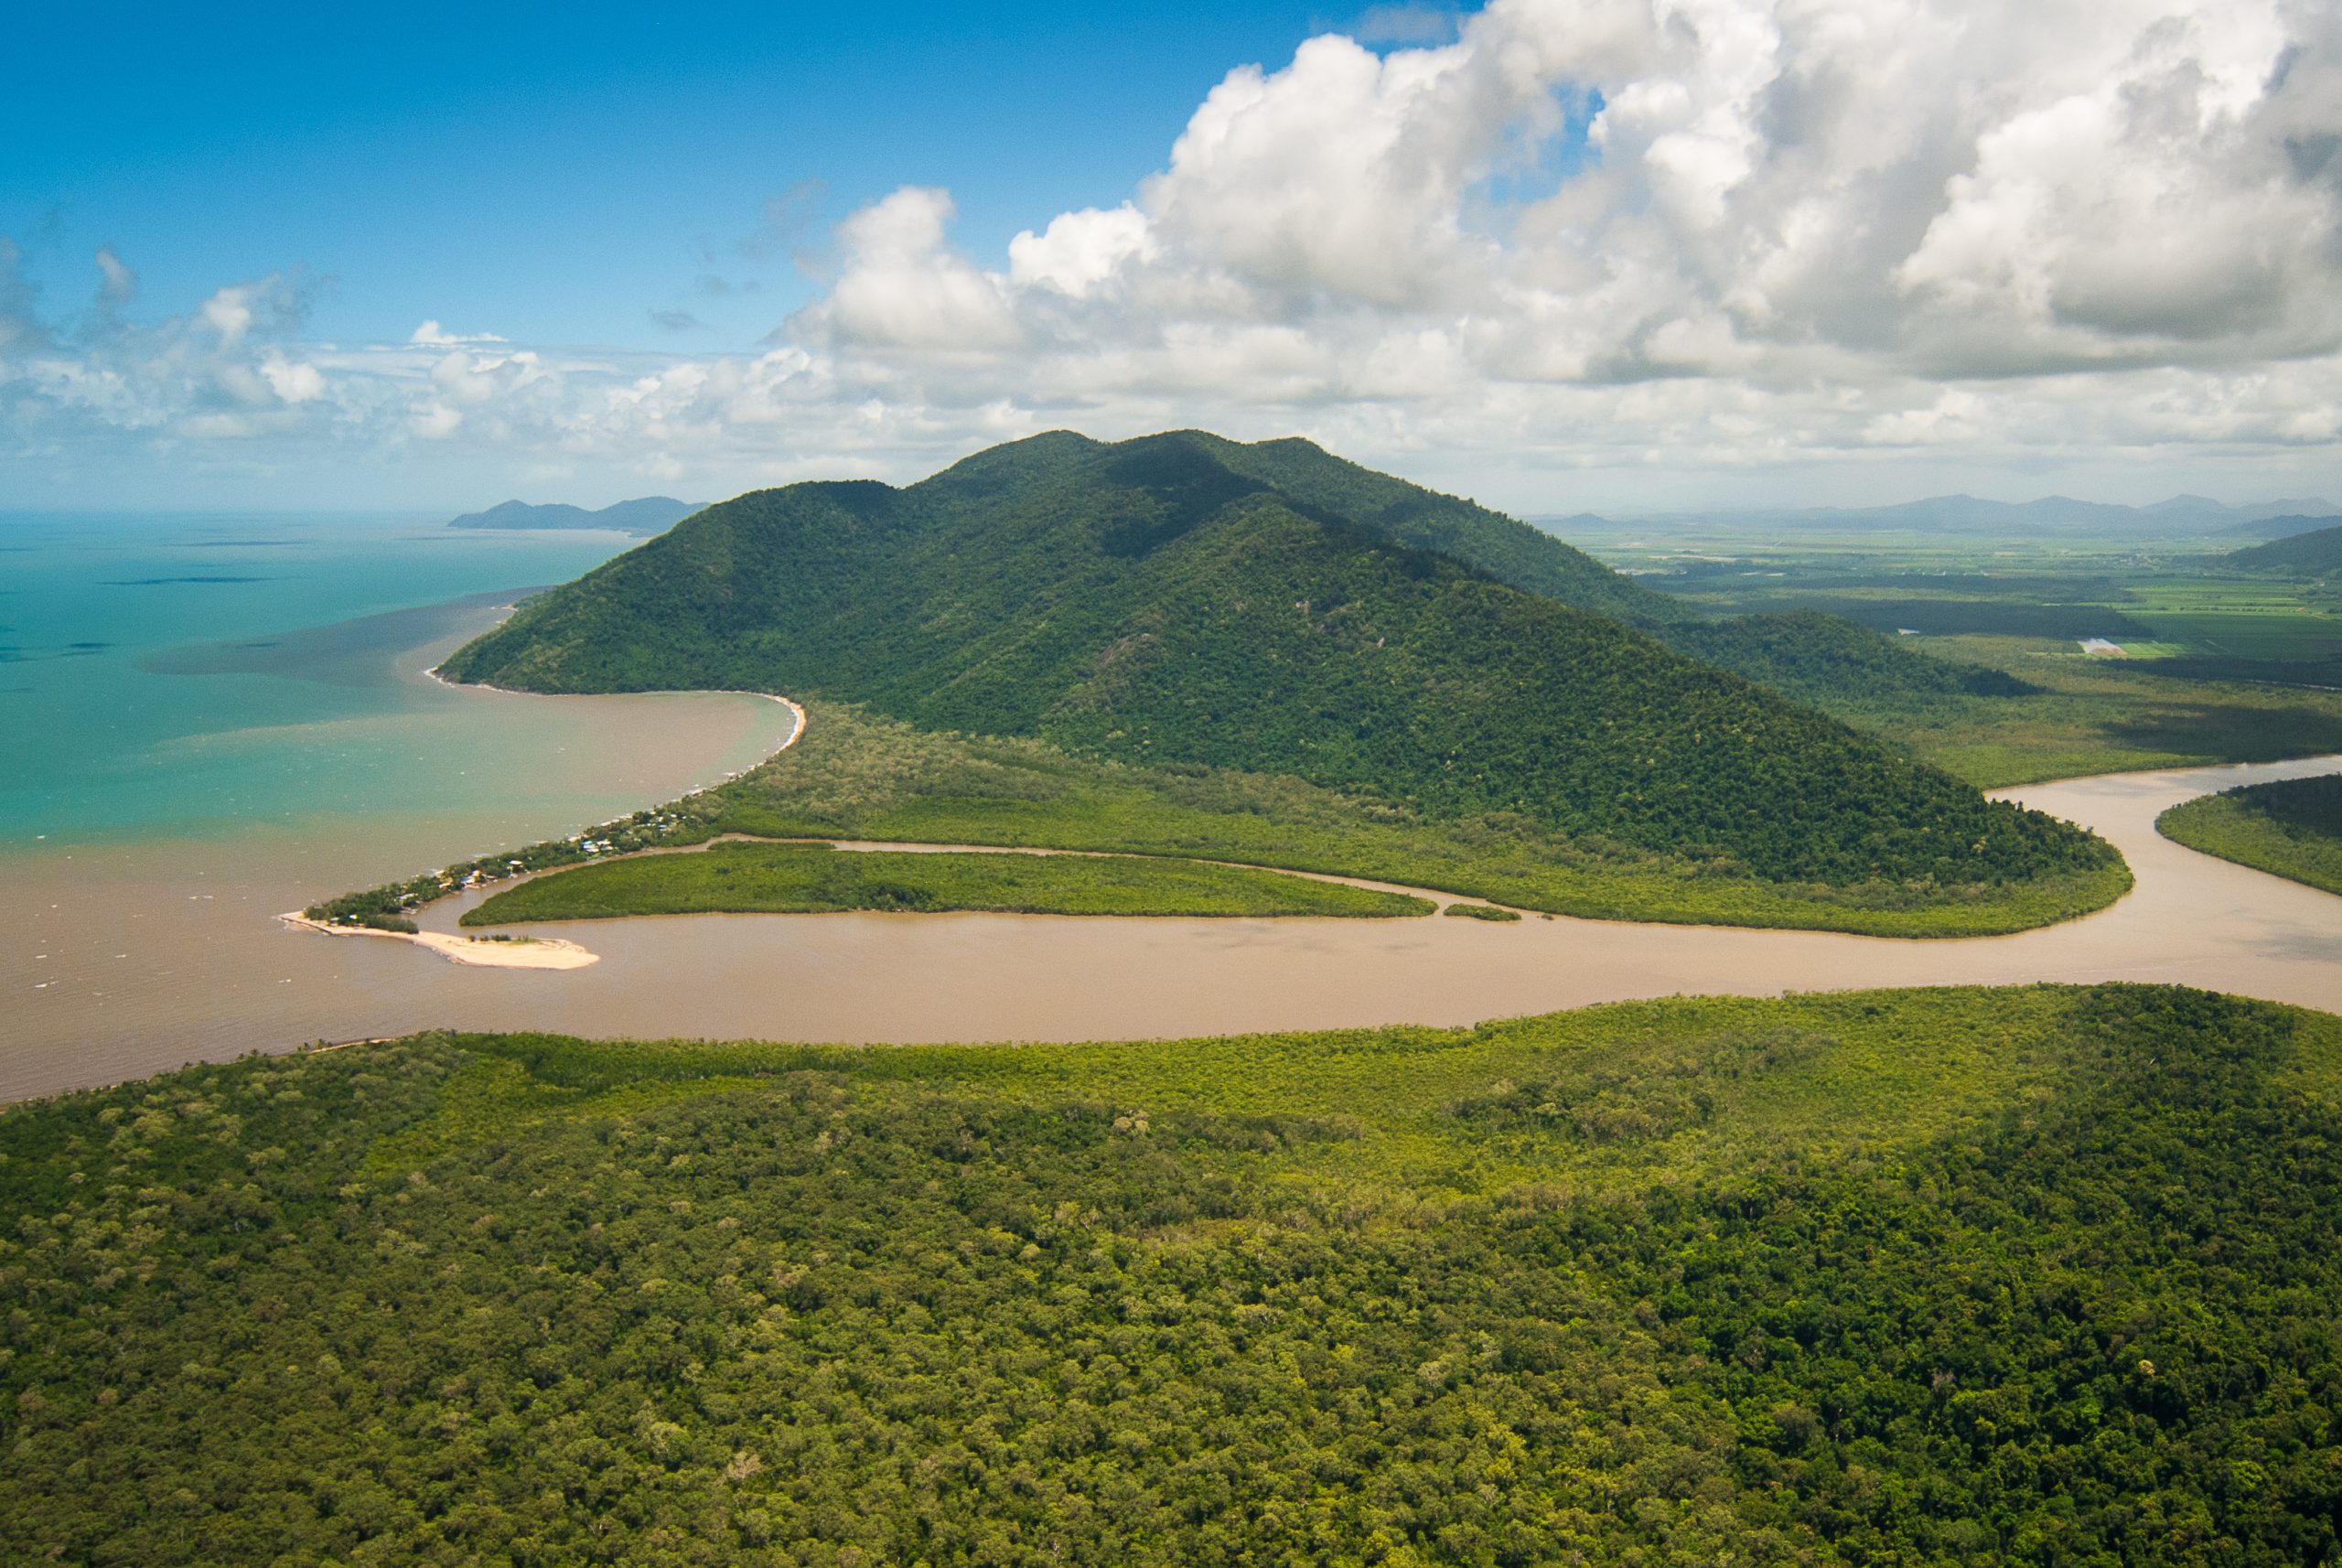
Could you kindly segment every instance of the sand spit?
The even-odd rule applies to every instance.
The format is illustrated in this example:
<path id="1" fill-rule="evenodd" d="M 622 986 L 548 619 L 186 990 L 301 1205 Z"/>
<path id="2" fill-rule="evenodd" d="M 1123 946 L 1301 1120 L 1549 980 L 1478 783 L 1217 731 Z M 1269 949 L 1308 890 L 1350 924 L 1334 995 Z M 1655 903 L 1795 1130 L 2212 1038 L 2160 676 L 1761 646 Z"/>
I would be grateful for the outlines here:
<path id="1" fill-rule="evenodd" d="M 599 956 L 576 943 L 562 939 L 517 937 L 480 939 L 434 932 L 407 933 L 359 926 L 331 925 L 295 912 L 280 915 L 277 918 L 289 929 L 332 935 L 385 938 L 419 946 L 458 964 L 507 969 L 566 971 L 585 968 L 597 962 Z"/>
<path id="2" fill-rule="evenodd" d="M 574 971 L 598 962 L 598 955 L 575 942 L 563 939 L 504 935 L 489 938 L 475 938 L 433 931 L 399 932 L 361 926 L 330 924 L 295 911 L 276 917 L 286 929 L 339 936 L 385 937 L 422 947 L 451 961 L 469 966 L 536 971 Z M 740 692 L 721 693 L 753 696 L 780 703 L 790 711 L 795 721 L 791 731 L 771 756 L 779 757 L 804 735 L 809 719 L 801 704 L 774 693 Z M 460 690 L 464 684 L 449 681 L 435 668 L 424 672 L 427 680 Z M 504 693 L 505 689 L 480 682 L 468 689 Z M 722 783 L 740 776 L 737 770 L 725 775 Z"/>

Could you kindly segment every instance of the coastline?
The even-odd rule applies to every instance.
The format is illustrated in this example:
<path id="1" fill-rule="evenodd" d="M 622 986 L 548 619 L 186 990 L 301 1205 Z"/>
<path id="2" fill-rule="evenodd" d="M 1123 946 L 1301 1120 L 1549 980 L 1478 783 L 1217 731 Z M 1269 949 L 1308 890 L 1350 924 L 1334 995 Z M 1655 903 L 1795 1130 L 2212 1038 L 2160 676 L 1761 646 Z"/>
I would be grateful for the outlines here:
<path id="1" fill-rule="evenodd" d="M 419 946 L 454 962 L 473 966 L 508 969 L 570 971 L 598 962 L 598 956 L 580 944 L 564 939 L 516 937 L 481 939 L 434 931 L 405 932 L 357 924 L 338 924 L 313 918 L 303 910 L 280 914 L 275 918 L 287 929 L 328 934 L 388 937 Z M 793 720 L 791 731 L 769 754 L 747 768 L 733 769 L 678 798 L 685 800 L 730 781 L 783 754 L 806 733 L 810 718 L 801 703 L 778 693 L 726 690 L 704 694 L 747 696 L 776 703 L 789 709 Z M 435 665 L 421 671 L 423 677 L 452 691 L 489 692 L 506 695 L 538 696 L 483 682 L 458 682 L 446 678 Z M 471 886 L 527 878 L 483 877 Z"/>
<path id="2" fill-rule="evenodd" d="M 795 744 L 805 732 L 810 717 L 798 702 L 776 693 L 738 689 L 692 689 L 688 690 L 595 694 L 652 695 L 718 695 L 745 696 L 776 703 L 790 710 L 794 721 L 791 732 L 770 754 L 747 768 L 728 771 L 714 782 L 689 791 L 678 799 L 689 799 L 737 778 L 772 760 Z M 538 696 L 561 694 L 527 693 L 486 682 L 460 682 L 446 678 L 435 665 L 422 671 L 423 677 L 451 691 L 487 692 L 513 696 Z M 517 607 L 499 607 L 509 611 Z"/>

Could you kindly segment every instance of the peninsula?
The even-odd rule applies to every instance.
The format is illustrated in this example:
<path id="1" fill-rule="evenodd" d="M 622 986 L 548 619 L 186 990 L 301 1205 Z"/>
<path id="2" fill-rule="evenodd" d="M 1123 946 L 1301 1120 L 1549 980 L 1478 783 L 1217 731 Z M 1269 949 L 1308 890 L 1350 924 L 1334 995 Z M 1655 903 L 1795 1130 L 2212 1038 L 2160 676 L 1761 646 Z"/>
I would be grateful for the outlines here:
<path id="1" fill-rule="evenodd" d="M 1192 431 L 1112 444 L 1060 432 L 984 451 L 919 484 L 806 483 L 721 502 L 574 583 L 541 596 L 444 663 L 446 678 L 543 692 L 742 689 L 790 693 L 813 714 L 809 742 L 719 789 L 650 815 L 669 847 L 725 834 L 1101 850 L 1348 875 L 1552 912 L 1929 936 L 2025 929 L 2102 907 L 2129 885 L 2120 856 L 2077 829 L 2004 803 L 1726 666 L 1811 682 L 1850 671 L 1873 688 L 1961 691 L 2006 679 L 1911 652 L 1852 623 L 1813 614 L 1712 619 L 1684 610 L 1527 524 L 1348 463 L 1297 439 L 1243 445 Z"/>

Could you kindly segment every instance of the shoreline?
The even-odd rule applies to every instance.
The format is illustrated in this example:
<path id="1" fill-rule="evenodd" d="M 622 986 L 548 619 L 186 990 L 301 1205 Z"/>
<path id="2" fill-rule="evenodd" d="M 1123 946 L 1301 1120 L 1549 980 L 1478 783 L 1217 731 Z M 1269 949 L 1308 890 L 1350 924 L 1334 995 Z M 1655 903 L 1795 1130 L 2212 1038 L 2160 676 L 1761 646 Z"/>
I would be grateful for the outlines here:
<path id="1" fill-rule="evenodd" d="M 2116 842 L 2139 873 L 2133 896 L 2083 921 L 1980 941 L 1917 942 L 1809 931 L 1671 926 L 1560 917 L 1504 925 L 1499 940 L 1460 920 L 1088 919 L 986 914 L 851 914 L 822 920 L 714 915 L 608 921 L 601 929 L 545 929 L 586 942 L 604 961 L 557 984 L 523 971 L 473 967 L 458 977 L 381 944 L 278 943 L 274 921 L 221 955 L 242 964 L 213 976 L 192 949 L 176 974 L 140 990 L 92 965 L 87 978 L 121 998 L 43 1034 L 37 1006 L 0 1100 L 43 1096 L 244 1053 L 404 1036 L 435 1026 L 490 1032 L 547 1030 L 598 1039 L 765 1039 L 858 1046 L 1161 1039 L 1416 1025 L 1434 1028 L 1673 994 L 1755 996 L 1871 987 L 2093 983 L 2109 978 L 2197 987 L 2342 1015 L 2342 927 L 2334 896 L 2190 850 L 2155 833 L 2152 818 L 2177 800 L 2251 781 L 2342 771 L 2342 753 L 2283 762 L 2076 779 L 2064 789 L 2020 792 Z M 235 923 L 247 929 L 298 900 L 294 883 Z M 73 938 L 110 958 L 122 938 L 109 929 Z M 175 883 L 164 890 L 171 901 L 211 888 Z"/>
<path id="2" fill-rule="evenodd" d="M 557 938 L 523 937 L 502 940 L 480 939 L 427 931 L 410 933 L 361 926 L 336 926 L 315 920 L 296 911 L 275 917 L 285 928 L 339 937 L 353 936 L 386 938 L 415 945 L 461 965 L 514 970 L 573 971 L 598 963 L 600 956 L 572 941 Z"/>
<path id="3" fill-rule="evenodd" d="M 746 768 L 725 773 L 714 784 L 702 786 L 677 799 L 688 799 L 739 777 L 772 760 L 793 746 L 803 735 L 810 720 L 802 705 L 792 699 L 777 693 L 739 689 L 709 689 L 693 688 L 626 693 L 578 693 L 598 696 L 667 695 L 738 695 L 773 702 L 790 709 L 794 720 L 792 730 L 770 754 Z M 532 697 L 562 696 L 569 693 L 528 693 L 487 682 L 466 682 L 450 680 L 435 665 L 421 671 L 423 678 L 451 691 L 488 692 L 506 695 Z M 509 610 L 517 607 L 499 607 Z"/>
<path id="4" fill-rule="evenodd" d="M 599 955 L 567 939 L 524 937 L 481 939 L 434 931 L 404 932 L 361 925 L 338 925 L 315 919 L 300 910 L 275 917 L 285 929 L 338 936 L 351 935 L 389 937 L 418 946 L 451 961 L 470 966 L 546 971 L 575 971 L 599 961 Z M 793 728 L 774 750 L 750 767 L 728 771 L 714 781 L 688 791 L 678 800 L 690 800 L 769 762 L 794 746 L 806 732 L 810 720 L 803 706 L 790 697 L 769 693 L 725 690 L 704 694 L 748 696 L 776 703 L 790 710 Z M 519 696 L 543 696 L 546 693 L 522 693 L 484 682 L 459 682 L 446 678 L 435 665 L 421 671 L 423 677 L 452 691 L 482 691 Z M 532 873 L 517 877 L 490 878 L 479 885 L 524 880 Z M 626 693 L 649 695 L 686 693 Z"/>

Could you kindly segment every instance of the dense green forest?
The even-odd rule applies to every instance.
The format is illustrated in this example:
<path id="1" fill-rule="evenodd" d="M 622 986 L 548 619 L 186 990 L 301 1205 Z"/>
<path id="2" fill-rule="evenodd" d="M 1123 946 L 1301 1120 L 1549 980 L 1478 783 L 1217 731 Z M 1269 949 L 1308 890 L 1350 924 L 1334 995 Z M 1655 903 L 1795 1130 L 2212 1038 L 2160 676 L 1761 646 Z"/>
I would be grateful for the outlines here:
<path id="1" fill-rule="evenodd" d="M 2188 800 L 2162 813 L 2155 825 L 2165 836 L 2192 848 L 2337 894 L 2342 894 L 2342 776 L 2328 776 L 2249 786 Z"/>
<path id="2" fill-rule="evenodd" d="M 1654 1002 L 1490 1025 L 1132 1045 L 850 1049 L 445 1036 L 210 1067 L 0 1112 L 0 1559 L 112 1564 L 1556 1563 L 2331 1564 L 2342 1504 L 2342 1019 L 2175 989 L 2112 986 Z"/>
<path id="3" fill-rule="evenodd" d="M 1185 432 L 1108 446 L 1064 433 L 995 448 L 904 490 L 872 483 L 796 485 L 712 507 L 647 545 L 540 599 L 446 662 L 451 678 L 553 691 L 737 686 L 855 702 L 926 729 L 1043 739 L 1086 757 L 1282 774 L 1447 822 L 1512 813 L 1553 832 L 1735 865 L 1757 880 L 1846 886 L 1882 881 L 1952 890 L 2089 873 L 2108 853 L 2071 828 L 1980 797 L 1901 751 L 1666 646 L 1612 616 L 1658 617 L 1667 603 L 1528 526 L 1338 461 L 1299 441 L 1247 447 Z M 1842 624 L 1814 618 L 1710 640 L 1718 650 L 1809 679 L 1849 658 Z M 1928 662 L 1872 638 L 1856 660 L 1909 681 Z"/>
<path id="4" fill-rule="evenodd" d="M 672 913 L 978 910 L 1076 915 L 1409 917 L 1431 914 L 1435 907 L 1426 899 L 1269 872 L 1158 857 L 833 851 L 828 845 L 732 842 L 699 852 L 615 860 L 533 879 L 497 894 L 461 917 L 465 927 Z"/>

